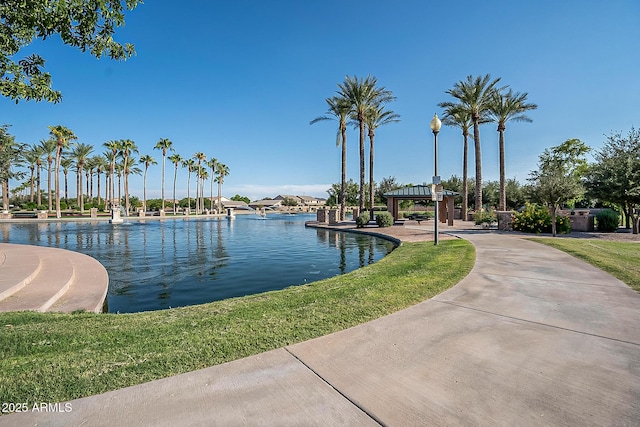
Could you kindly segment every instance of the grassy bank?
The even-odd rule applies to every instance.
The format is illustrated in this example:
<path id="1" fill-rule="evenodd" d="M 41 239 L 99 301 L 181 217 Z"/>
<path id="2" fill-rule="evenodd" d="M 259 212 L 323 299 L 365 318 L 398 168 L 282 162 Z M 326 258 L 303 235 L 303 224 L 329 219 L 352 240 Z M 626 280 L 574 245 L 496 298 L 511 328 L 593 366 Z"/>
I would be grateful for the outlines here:
<path id="1" fill-rule="evenodd" d="M 472 268 L 475 257 L 473 246 L 464 240 L 448 240 L 435 247 L 431 242 L 406 243 L 378 262 L 348 274 L 301 286 L 278 291 L 184 308 L 133 314 L 74 314 L 0 313 L 0 402 L 49 402 L 62 401 L 107 391 L 214 365 L 323 335 L 383 316 L 429 298 L 459 282 Z"/>
<path id="2" fill-rule="evenodd" d="M 531 239 L 532 240 L 561 250 L 585 261 L 609 273 L 615 277 L 629 285 L 635 291 L 640 292 L 640 244 L 636 243 L 608 241 L 593 239 L 585 239 L 565 238 L 559 239 L 541 238 Z"/>

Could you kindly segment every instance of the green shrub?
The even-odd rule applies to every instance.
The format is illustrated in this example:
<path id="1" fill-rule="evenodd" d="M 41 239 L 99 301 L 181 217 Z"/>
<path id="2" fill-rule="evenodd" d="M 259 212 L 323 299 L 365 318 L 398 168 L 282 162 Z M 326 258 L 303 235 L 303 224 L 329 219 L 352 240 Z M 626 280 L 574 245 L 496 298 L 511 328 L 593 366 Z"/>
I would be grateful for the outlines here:
<path id="1" fill-rule="evenodd" d="M 63 201 L 60 201 L 60 209 L 62 210 L 66 210 L 67 208 L 67 203 Z"/>
<path id="2" fill-rule="evenodd" d="M 485 224 L 490 225 L 496 222 L 497 222 L 497 218 L 494 212 L 492 211 L 479 211 L 473 214 L 473 216 L 475 224 L 478 225 Z"/>
<path id="3" fill-rule="evenodd" d="M 523 211 L 514 213 L 512 220 L 513 230 L 518 231 L 532 233 L 536 233 L 538 234 L 550 229 L 551 223 L 551 216 L 547 208 L 536 204 L 526 203 Z"/>
<path id="4" fill-rule="evenodd" d="M 556 232 L 560 234 L 567 234 L 571 233 L 572 229 L 571 226 L 571 222 L 569 216 L 563 216 L 557 215 L 556 218 Z M 549 225 L 549 231 L 552 231 L 550 230 L 550 226 Z"/>
<path id="5" fill-rule="evenodd" d="M 600 212 L 596 215 L 597 227 L 598 231 L 605 232 L 613 232 L 618 229 L 620 220 L 620 216 L 618 212 L 611 210 L 605 210 Z"/>
<path id="6" fill-rule="evenodd" d="M 366 226 L 369 223 L 370 217 L 368 212 L 364 212 L 357 217 L 356 222 L 357 228 L 362 228 Z"/>
<path id="7" fill-rule="evenodd" d="M 515 213 L 512 218 L 513 230 L 518 231 L 532 233 L 547 233 L 551 232 L 551 223 L 552 219 L 549 211 L 546 207 L 535 204 L 526 203 L 523 211 Z M 562 234 L 566 234 L 571 232 L 571 225 L 569 216 L 556 216 L 556 232 Z"/>
<path id="8" fill-rule="evenodd" d="M 380 214 L 376 215 L 376 224 L 380 227 L 388 227 L 393 225 L 394 221 L 394 219 L 392 215 L 388 212 L 381 212 Z"/>

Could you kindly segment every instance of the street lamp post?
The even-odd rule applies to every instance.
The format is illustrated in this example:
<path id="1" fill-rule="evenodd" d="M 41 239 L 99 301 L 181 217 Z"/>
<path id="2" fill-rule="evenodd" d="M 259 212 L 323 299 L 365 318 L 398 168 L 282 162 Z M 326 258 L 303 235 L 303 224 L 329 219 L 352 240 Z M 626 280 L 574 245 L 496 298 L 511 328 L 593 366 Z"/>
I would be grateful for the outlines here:
<path id="1" fill-rule="evenodd" d="M 438 174 L 438 141 L 437 137 L 439 132 L 441 128 L 441 121 L 435 113 L 430 123 L 430 127 L 434 135 L 434 171 L 432 191 L 432 198 L 435 202 L 434 213 L 435 213 L 434 234 L 434 245 L 438 245 L 438 228 L 439 224 L 438 193 L 433 191 L 435 189 L 436 185 L 440 185 L 441 181 L 440 177 Z"/>

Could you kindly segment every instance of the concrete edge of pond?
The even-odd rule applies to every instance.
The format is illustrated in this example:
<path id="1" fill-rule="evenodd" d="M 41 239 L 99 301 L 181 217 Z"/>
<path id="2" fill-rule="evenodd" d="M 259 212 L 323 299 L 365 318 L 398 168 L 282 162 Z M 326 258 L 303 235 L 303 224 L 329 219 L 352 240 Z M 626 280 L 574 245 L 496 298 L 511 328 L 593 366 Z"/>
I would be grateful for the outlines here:
<path id="1" fill-rule="evenodd" d="M 87 255 L 63 249 L 6 243 L 0 243 L 0 275 L 3 279 L 0 283 L 0 312 L 18 311 L 63 312 L 85 311 L 98 313 L 102 312 L 108 289 L 109 280 L 107 271 L 101 263 Z"/>

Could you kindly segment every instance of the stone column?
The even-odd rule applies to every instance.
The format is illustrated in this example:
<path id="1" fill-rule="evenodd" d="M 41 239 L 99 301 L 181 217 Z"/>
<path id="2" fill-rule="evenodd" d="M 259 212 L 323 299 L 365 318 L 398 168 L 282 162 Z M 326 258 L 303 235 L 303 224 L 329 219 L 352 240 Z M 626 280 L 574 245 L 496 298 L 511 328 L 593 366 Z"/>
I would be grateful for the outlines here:
<path id="1" fill-rule="evenodd" d="M 317 210 L 317 215 L 316 215 L 318 224 L 319 223 L 327 223 L 328 219 L 327 213 L 327 209 L 322 208 Z"/>
<path id="2" fill-rule="evenodd" d="M 513 231 L 512 220 L 512 216 L 513 212 L 509 211 L 496 211 L 496 214 L 498 222 L 498 230 L 505 231 Z"/>
<path id="3" fill-rule="evenodd" d="M 340 210 L 338 209 L 330 209 L 328 213 L 328 221 L 330 225 L 334 225 L 339 223 L 339 214 Z"/>

